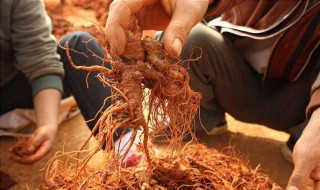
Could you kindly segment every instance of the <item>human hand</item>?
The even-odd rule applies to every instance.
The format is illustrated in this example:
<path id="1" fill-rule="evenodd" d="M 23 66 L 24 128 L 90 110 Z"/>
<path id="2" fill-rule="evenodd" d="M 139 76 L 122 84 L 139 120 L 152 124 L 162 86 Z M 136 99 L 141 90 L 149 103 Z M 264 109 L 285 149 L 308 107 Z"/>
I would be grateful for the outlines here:
<path id="1" fill-rule="evenodd" d="M 34 104 L 37 122 L 38 129 L 32 134 L 31 138 L 26 141 L 28 142 L 23 141 L 20 145 L 19 142 L 8 151 L 12 153 L 10 159 L 17 162 L 24 164 L 31 164 L 39 160 L 45 156 L 51 149 L 57 132 L 58 126 L 58 119 L 59 111 L 61 96 L 61 92 L 54 88 L 48 88 L 40 91 L 34 96 Z"/>
<path id="2" fill-rule="evenodd" d="M 213 0 L 199 0 L 195 1 L 179 0 L 134 0 L 136 1 L 128 0 L 115 0 L 110 7 L 108 19 L 106 25 L 106 37 L 110 44 L 111 53 L 115 55 L 121 55 L 125 49 L 126 40 L 125 31 L 127 28 L 129 23 L 136 19 L 137 19 L 142 26 L 142 29 L 159 30 L 165 30 L 164 39 L 164 46 L 166 50 L 171 57 L 175 57 L 180 55 L 183 46 L 191 30 L 203 17 L 207 9 L 209 4 Z"/>
<path id="3" fill-rule="evenodd" d="M 14 156 L 16 155 L 11 156 L 10 159 L 16 162 L 23 164 L 32 164 L 38 161 L 46 155 L 51 150 L 57 131 L 58 127 L 56 126 L 40 126 L 32 135 L 27 144 L 26 147 L 21 147 L 23 148 L 22 152 L 24 156 Z M 14 151 L 9 151 L 11 152 L 14 154 Z"/>
<path id="4" fill-rule="evenodd" d="M 288 190 L 303 190 L 308 189 L 308 183 L 311 179 L 314 183 L 313 190 L 320 190 L 320 147 L 319 149 L 320 143 L 320 107 L 314 111 L 307 126 L 302 135 L 295 145 L 293 152 L 293 159 L 295 167 L 288 184 Z"/>

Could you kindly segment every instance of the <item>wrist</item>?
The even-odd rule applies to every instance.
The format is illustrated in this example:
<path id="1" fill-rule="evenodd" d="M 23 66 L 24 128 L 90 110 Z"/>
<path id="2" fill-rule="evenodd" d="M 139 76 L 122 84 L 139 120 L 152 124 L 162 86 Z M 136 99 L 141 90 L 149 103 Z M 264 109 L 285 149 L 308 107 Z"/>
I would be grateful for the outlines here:
<path id="1" fill-rule="evenodd" d="M 318 108 L 317 108 L 312 112 L 309 122 L 308 126 L 310 124 L 314 125 L 318 125 L 319 126 L 318 128 L 320 129 L 320 107 Z"/>
<path id="2" fill-rule="evenodd" d="M 38 128 L 43 128 L 49 131 L 54 132 L 58 130 L 58 125 L 56 124 L 41 124 L 43 125 L 38 125 L 37 129 Z"/>
<path id="3" fill-rule="evenodd" d="M 315 109 L 312 114 L 311 117 L 315 117 L 319 118 L 320 114 L 320 107 L 319 107 Z"/>
<path id="4" fill-rule="evenodd" d="M 318 135 L 320 132 L 320 108 L 318 108 L 313 111 L 309 121 L 306 127 L 303 132 L 302 136 L 308 136 L 308 138 L 315 136 L 313 135 Z"/>

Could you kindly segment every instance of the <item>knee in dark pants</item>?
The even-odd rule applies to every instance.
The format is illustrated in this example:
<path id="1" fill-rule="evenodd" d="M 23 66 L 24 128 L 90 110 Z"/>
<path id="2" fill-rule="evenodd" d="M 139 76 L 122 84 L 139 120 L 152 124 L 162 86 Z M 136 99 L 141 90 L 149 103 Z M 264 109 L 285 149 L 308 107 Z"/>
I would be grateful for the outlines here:
<path id="1" fill-rule="evenodd" d="M 217 37 L 214 34 L 216 33 L 220 35 L 218 32 L 212 32 L 215 31 L 215 30 L 201 23 L 199 23 L 192 29 L 186 42 L 183 49 L 182 53 L 184 54 L 184 52 L 192 52 L 192 46 L 200 47 L 201 48 L 205 50 L 207 48 L 211 48 L 215 38 Z"/>
<path id="2" fill-rule="evenodd" d="M 67 41 L 69 45 L 69 48 L 74 49 L 81 49 L 85 48 L 85 43 L 83 43 L 83 41 L 87 41 L 94 38 L 93 36 L 86 32 L 82 31 L 77 31 L 70 33 L 61 38 L 60 45 L 64 48 Z"/>
<path id="3" fill-rule="evenodd" d="M 104 53 L 98 42 L 96 40 L 92 40 L 90 39 L 95 39 L 92 35 L 86 32 L 82 31 L 78 31 L 68 34 L 61 39 L 59 49 L 58 47 L 58 52 L 61 56 L 61 60 L 64 64 L 64 66 L 67 73 L 71 66 L 69 62 L 69 58 L 66 53 L 65 47 L 67 42 L 70 49 L 74 50 L 76 51 L 70 51 L 70 55 L 72 59 L 75 64 L 80 64 L 88 66 L 95 65 L 101 65 L 102 63 L 101 59 L 97 58 L 96 56 L 103 58 L 104 57 Z M 92 56 L 94 52 L 95 56 Z M 79 52 L 81 53 L 76 53 Z"/>

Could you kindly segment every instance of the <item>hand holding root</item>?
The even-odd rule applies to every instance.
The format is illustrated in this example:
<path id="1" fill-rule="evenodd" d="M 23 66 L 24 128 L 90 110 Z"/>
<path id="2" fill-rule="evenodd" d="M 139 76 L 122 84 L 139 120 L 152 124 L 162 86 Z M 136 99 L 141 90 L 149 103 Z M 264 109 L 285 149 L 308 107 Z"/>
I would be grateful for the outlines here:
<path id="1" fill-rule="evenodd" d="M 71 51 L 79 55 L 87 56 L 69 49 L 68 44 L 64 47 L 71 63 L 75 68 L 90 71 L 96 70 L 101 71 L 97 78 L 112 90 L 112 95 L 104 101 L 111 100 L 113 104 L 105 110 L 99 110 L 99 119 L 91 134 L 82 147 L 86 145 L 91 137 L 96 133 L 97 146 L 90 150 L 84 150 L 68 152 L 58 152 L 47 164 L 44 185 L 46 189 L 150 189 L 167 190 L 180 189 L 270 189 L 273 187 L 268 178 L 255 170 L 250 169 L 246 164 L 233 156 L 224 155 L 213 149 L 209 149 L 199 144 L 188 144 L 180 151 L 176 153 L 172 152 L 158 156 L 148 144 L 148 138 L 152 138 L 148 132 L 150 126 L 156 134 L 165 134 L 175 148 L 180 141 L 180 137 L 187 133 L 194 135 L 192 125 L 200 104 L 200 94 L 191 90 L 189 86 L 189 76 L 185 69 L 181 66 L 183 62 L 179 61 L 173 62 L 164 50 L 163 44 L 150 38 L 141 39 L 141 33 L 137 25 L 130 31 L 126 31 L 127 44 L 124 53 L 119 57 L 115 56 L 111 59 L 98 58 L 111 65 L 111 69 L 107 70 L 101 66 L 92 67 L 78 66 L 72 62 Z M 130 149 L 138 133 L 138 129 L 141 129 L 144 138 L 138 149 L 144 152 L 145 157 L 137 166 L 129 168 L 122 168 L 121 163 Z M 117 134 L 117 129 L 124 126 L 133 130 L 131 138 L 124 147 L 125 151 L 115 149 L 114 143 L 112 139 L 113 135 L 118 135 L 120 142 L 124 134 Z M 101 168 L 90 168 L 87 164 L 94 155 L 104 147 L 105 161 L 106 165 Z M 149 111 L 146 118 L 143 113 L 144 109 Z M 62 161 L 61 157 L 67 157 L 67 161 Z"/>
<path id="2" fill-rule="evenodd" d="M 176 57 L 180 55 L 182 47 L 186 40 L 191 30 L 203 17 L 207 9 L 210 2 L 209 0 L 192 1 L 180 0 L 160 0 L 162 1 L 154 0 L 116 0 L 111 4 L 108 19 L 106 25 L 106 30 L 107 38 L 110 43 L 112 54 L 121 55 L 125 51 L 126 37 L 127 23 L 137 19 L 142 26 L 144 30 L 165 30 L 164 41 L 164 45 L 165 49 L 171 57 Z M 193 10 L 191 11 L 185 11 L 187 10 Z"/>
<path id="3" fill-rule="evenodd" d="M 105 99 L 113 102 L 111 106 L 105 110 L 93 129 L 92 134 L 98 131 L 96 138 L 99 143 L 95 150 L 84 159 L 84 163 L 80 169 L 82 170 L 95 153 L 100 150 L 103 146 L 106 147 L 106 152 L 110 152 L 114 151 L 113 135 L 117 133 L 117 129 L 124 126 L 133 130 L 133 134 L 128 147 L 124 154 L 118 159 L 123 160 L 131 147 L 136 136 L 138 128 L 143 130 L 143 141 L 142 146 L 146 157 L 147 163 L 151 164 L 148 147 L 147 147 L 149 136 L 149 126 L 151 125 L 154 131 L 160 132 L 165 130 L 164 121 L 170 128 L 172 133 L 173 143 L 177 143 L 180 136 L 185 133 L 190 133 L 192 129 L 192 123 L 200 104 L 200 95 L 189 88 L 189 78 L 185 69 L 181 66 L 182 62 L 171 63 L 171 59 L 164 51 L 163 44 L 148 37 L 141 41 L 142 33 L 136 21 L 131 26 L 131 30 L 126 32 L 127 43 L 125 52 L 120 57 L 114 56 L 114 59 L 103 59 L 103 63 L 109 63 L 112 69 L 108 69 L 103 66 L 77 66 L 72 60 L 71 51 L 81 56 L 86 56 L 82 52 L 78 52 L 69 48 L 67 41 L 64 48 L 66 51 L 70 64 L 76 69 L 90 71 L 100 71 L 98 78 L 104 84 L 108 86 L 112 89 L 112 96 Z M 149 113 L 147 121 L 143 113 L 143 102 L 147 95 L 143 89 L 150 89 L 149 101 L 147 102 Z M 117 134 L 121 138 L 122 134 Z"/>
<path id="4" fill-rule="evenodd" d="M 32 164 L 36 162 L 45 156 L 51 149 L 56 135 L 57 129 L 52 128 L 44 126 L 40 126 L 32 135 L 30 138 L 24 137 L 20 137 L 18 138 L 18 142 L 11 147 L 9 149 L 9 154 L 10 152 L 9 159 L 10 159 L 21 164 Z"/>

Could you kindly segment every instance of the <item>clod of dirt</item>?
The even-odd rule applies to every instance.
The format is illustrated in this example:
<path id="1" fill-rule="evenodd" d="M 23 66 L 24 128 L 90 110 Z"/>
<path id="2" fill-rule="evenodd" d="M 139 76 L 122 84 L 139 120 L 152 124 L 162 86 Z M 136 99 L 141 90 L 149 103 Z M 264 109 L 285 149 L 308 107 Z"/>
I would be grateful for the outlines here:
<path id="1" fill-rule="evenodd" d="M 10 159 L 17 162 L 27 156 L 31 155 L 34 152 L 30 152 L 27 148 L 29 144 L 29 137 L 18 137 L 17 140 L 19 141 L 12 146 L 8 150 L 10 154 L 9 155 L 9 159 Z"/>
<path id="2" fill-rule="evenodd" d="M 12 180 L 9 175 L 5 173 L 2 171 L 0 171 L 0 190 L 8 190 L 13 186 L 15 185 L 15 181 Z"/>

